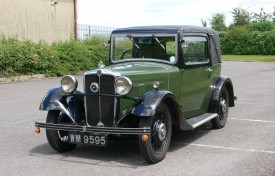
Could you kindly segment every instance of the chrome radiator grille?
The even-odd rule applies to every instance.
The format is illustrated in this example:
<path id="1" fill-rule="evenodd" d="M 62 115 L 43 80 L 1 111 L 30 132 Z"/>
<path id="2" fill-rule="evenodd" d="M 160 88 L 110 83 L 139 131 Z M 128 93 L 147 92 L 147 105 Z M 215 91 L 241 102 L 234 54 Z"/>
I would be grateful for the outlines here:
<path id="1" fill-rule="evenodd" d="M 115 109 L 115 99 L 114 97 L 102 96 L 86 96 L 85 98 L 86 118 L 88 125 L 92 126 L 96 126 L 101 122 L 103 123 L 105 127 L 108 127 L 113 126 L 114 117 Z M 115 77 L 111 75 L 100 75 L 102 76 L 94 75 L 86 75 L 85 78 L 85 86 L 84 84 L 85 93 L 90 94 L 109 94 L 114 95 L 115 92 L 114 87 Z M 99 86 L 99 90 L 97 93 L 93 93 L 90 88 L 90 87 L 92 83 L 97 83 Z"/>

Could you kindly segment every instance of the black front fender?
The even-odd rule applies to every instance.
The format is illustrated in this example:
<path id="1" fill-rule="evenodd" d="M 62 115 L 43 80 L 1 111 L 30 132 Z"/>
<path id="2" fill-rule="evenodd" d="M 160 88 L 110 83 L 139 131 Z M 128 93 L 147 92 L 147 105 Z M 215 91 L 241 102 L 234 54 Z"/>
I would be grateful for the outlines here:
<path id="1" fill-rule="evenodd" d="M 172 123 L 178 126 L 183 130 L 191 130 L 192 128 L 186 121 L 185 117 L 184 117 L 180 108 L 174 96 L 171 92 L 163 90 L 151 90 L 143 95 L 135 105 L 131 112 L 133 114 L 137 116 L 149 117 L 154 116 L 157 110 L 157 109 L 162 102 L 166 103 L 169 108 L 170 112 L 172 116 Z"/>
<path id="2" fill-rule="evenodd" d="M 56 105 L 54 104 L 59 104 L 55 102 L 60 102 L 61 97 L 62 96 L 60 95 L 65 93 L 62 89 L 61 87 L 55 87 L 51 89 L 46 93 L 46 94 L 42 100 L 40 106 L 39 105 L 39 110 L 47 110 L 45 111 L 51 110 L 55 110 Z"/>
<path id="3" fill-rule="evenodd" d="M 136 103 L 131 111 L 131 113 L 137 116 L 153 116 L 156 112 L 157 108 L 164 99 L 169 96 L 173 96 L 173 94 L 171 92 L 163 90 L 151 90 L 147 92 L 146 92 Z"/>
<path id="4" fill-rule="evenodd" d="M 79 121 L 80 117 L 78 116 L 84 116 L 80 114 L 80 112 L 84 112 L 84 103 L 83 98 L 79 98 L 75 97 L 70 99 L 68 102 L 64 100 L 62 100 L 62 95 L 66 94 L 65 93 L 62 89 L 61 87 L 54 87 L 48 91 L 42 100 L 40 106 L 39 105 L 39 110 L 43 110 L 47 111 L 54 110 L 58 110 L 66 114 L 72 122 L 74 122 Z M 83 92 L 79 91 L 81 90 L 76 90 L 75 93 L 79 93 L 82 94 Z M 81 107 L 83 106 L 83 108 L 79 108 L 75 108 L 76 104 L 77 104 Z"/>

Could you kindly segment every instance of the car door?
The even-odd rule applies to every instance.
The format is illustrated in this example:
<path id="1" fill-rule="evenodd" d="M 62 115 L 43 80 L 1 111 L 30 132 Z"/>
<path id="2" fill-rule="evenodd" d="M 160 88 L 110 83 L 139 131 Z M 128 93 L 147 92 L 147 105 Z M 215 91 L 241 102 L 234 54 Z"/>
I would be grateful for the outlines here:
<path id="1" fill-rule="evenodd" d="M 181 91 L 180 104 L 182 108 L 184 116 L 187 118 L 193 117 L 207 112 L 209 102 L 211 94 L 211 84 L 214 76 L 213 71 L 213 67 L 211 66 L 210 57 L 209 37 L 205 34 L 184 34 L 181 40 L 181 48 L 183 63 Z"/>

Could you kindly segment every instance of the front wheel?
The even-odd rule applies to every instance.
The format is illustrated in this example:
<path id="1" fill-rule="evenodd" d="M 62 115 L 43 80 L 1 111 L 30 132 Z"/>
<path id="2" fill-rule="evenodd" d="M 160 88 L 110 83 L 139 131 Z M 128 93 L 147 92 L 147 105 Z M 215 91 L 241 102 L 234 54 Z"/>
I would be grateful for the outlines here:
<path id="1" fill-rule="evenodd" d="M 149 138 L 146 142 L 142 140 L 142 136 L 140 134 L 139 139 L 139 145 L 140 151 L 146 161 L 150 163 L 157 163 L 163 160 L 165 157 L 167 153 L 170 144 L 172 131 L 172 126 L 171 115 L 169 109 L 166 104 L 161 104 L 158 109 L 156 113 L 152 118 L 142 117 L 140 120 L 140 128 L 147 127 L 151 127 L 151 133 Z"/>
<path id="2" fill-rule="evenodd" d="M 55 150 L 59 152 L 63 152 L 71 150 L 75 148 L 76 144 L 72 144 L 63 142 L 61 139 L 66 136 L 68 132 L 55 130 L 46 129 L 46 134 L 49 145 Z M 49 123 L 53 123 L 55 124 L 59 122 L 60 112 L 61 111 L 49 111 L 47 117 L 46 122 Z"/>
<path id="3" fill-rule="evenodd" d="M 212 126 L 217 129 L 223 128 L 225 125 L 227 121 L 229 105 L 229 101 L 228 92 L 226 88 L 227 87 L 223 87 L 221 91 L 220 97 L 219 99 L 219 103 L 217 109 L 218 117 L 215 118 L 211 120 Z"/>

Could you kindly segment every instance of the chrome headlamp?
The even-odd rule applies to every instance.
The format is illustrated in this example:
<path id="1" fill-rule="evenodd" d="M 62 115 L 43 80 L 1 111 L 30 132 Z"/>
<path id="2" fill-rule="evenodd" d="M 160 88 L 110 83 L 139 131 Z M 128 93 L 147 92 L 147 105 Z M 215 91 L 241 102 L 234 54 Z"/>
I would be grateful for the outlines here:
<path id="1" fill-rule="evenodd" d="M 125 95 L 129 93 L 131 91 L 132 87 L 132 82 L 129 78 L 121 76 L 122 77 L 118 77 L 115 82 L 115 85 L 114 86 L 117 93 L 121 95 Z"/>
<path id="2" fill-rule="evenodd" d="M 75 77 L 74 77 L 70 75 L 67 75 L 63 77 L 61 81 L 61 86 L 64 92 L 68 93 L 72 93 L 73 92 L 77 89 L 78 83 Z"/>

